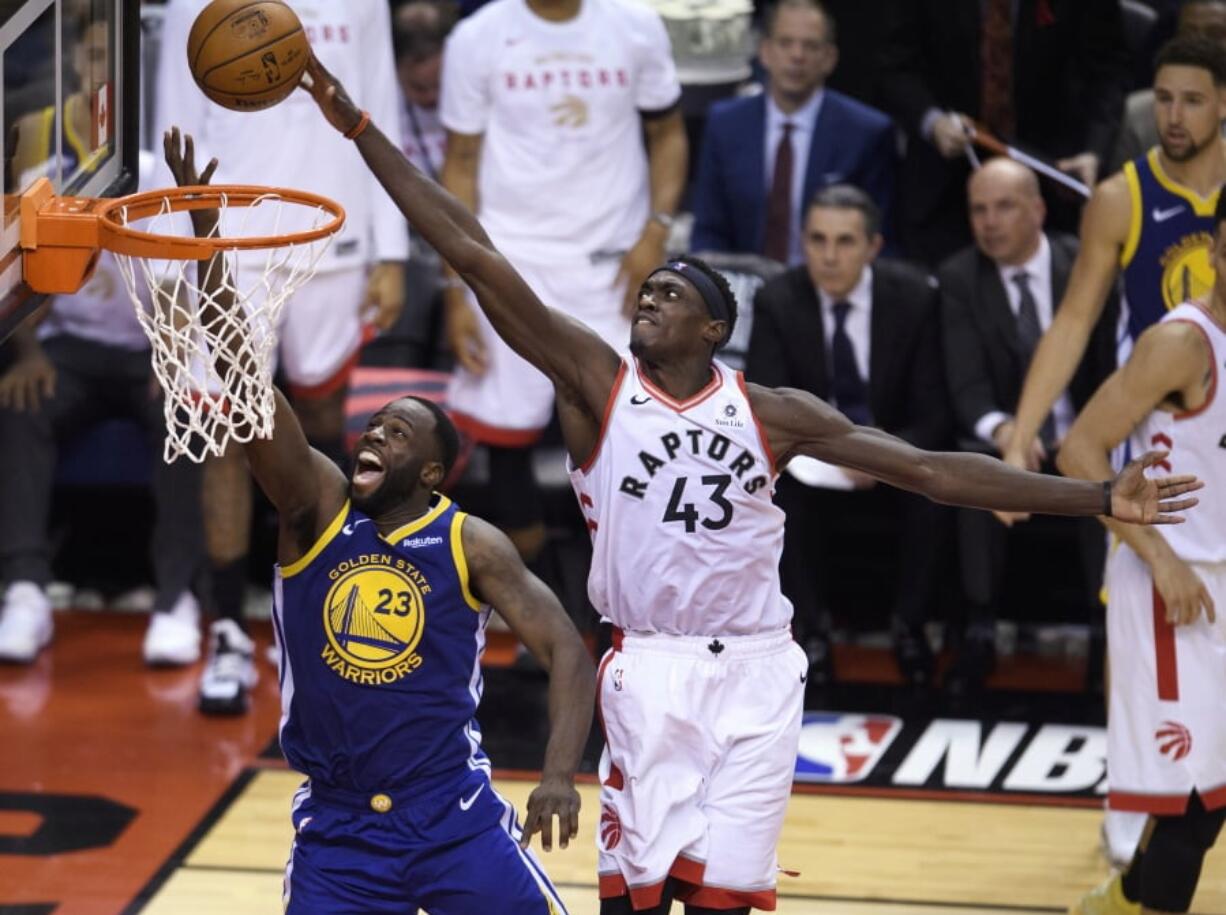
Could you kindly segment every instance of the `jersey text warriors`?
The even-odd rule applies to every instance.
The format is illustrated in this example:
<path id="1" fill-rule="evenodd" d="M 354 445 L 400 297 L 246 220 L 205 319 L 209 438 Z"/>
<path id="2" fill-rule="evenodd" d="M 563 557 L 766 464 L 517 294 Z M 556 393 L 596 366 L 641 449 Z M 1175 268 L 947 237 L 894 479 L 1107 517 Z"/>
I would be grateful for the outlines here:
<path id="1" fill-rule="evenodd" d="M 783 513 L 771 500 L 776 471 L 763 434 L 753 415 L 742 376 L 714 360 L 710 382 L 687 401 L 678 403 L 644 377 L 633 364 L 623 364 L 610 397 L 597 450 L 583 467 L 571 469 L 571 479 L 594 540 L 588 595 L 601 616 L 625 630 L 680 635 L 743 635 L 787 629 L 793 609 L 780 590 L 778 567 L 783 538 Z"/>

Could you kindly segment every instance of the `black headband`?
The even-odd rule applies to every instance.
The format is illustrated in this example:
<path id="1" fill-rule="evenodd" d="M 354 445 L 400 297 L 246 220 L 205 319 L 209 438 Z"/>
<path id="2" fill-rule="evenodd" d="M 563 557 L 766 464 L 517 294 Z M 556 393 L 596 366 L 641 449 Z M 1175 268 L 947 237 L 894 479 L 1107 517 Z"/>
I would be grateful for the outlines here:
<path id="1" fill-rule="evenodd" d="M 666 270 L 679 274 L 694 286 L 703 300 L 710 316 L 715 319 L 731 323 L 730 309 L 727 300 L 712 280 L 701 269 L 682 261 L 674 260 L 659 268 L 655 272 Z"/>

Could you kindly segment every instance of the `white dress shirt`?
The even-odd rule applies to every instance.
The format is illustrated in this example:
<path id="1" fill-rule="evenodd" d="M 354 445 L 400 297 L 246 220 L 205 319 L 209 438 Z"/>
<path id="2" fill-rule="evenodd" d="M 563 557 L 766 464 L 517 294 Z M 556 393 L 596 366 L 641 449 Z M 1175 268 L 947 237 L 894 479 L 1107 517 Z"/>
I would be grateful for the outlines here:
<path id="1" fill-rule="evenodd" d="M 1023 264 L 1012 266 L 997 264 L 1001 282 L 1004 287 L 1008 303 L 1015 318 L 1019 315 L 1021 304 L 1021 293 L 1014 278 L 1023 271 L 1027 276 L 1029 289 L 1035 302 L 1040 328 L 1045 334 L 1052 322 L 1054 309 L 1051 275 L 1051 247 L 1044 233 L 1034 255 Z M 1062 440 L 1070 428 L 1075 417 L 1075 412 L 1070 398 L 1065 391 L 1054 403 L 1052 412 L 1057 440 Z M 1012 419 L 1011 415 L 1002 411 L 989 411 L 975 423 L 976 436 L 988 443 L 996 445 L 991 433 L 1002 422 Z"/>
<path id="2" fill-rule="evenodd" d="M 870 375 L 871 343 L 872 281 L 872 267 L 866 267 L 857 283 L 844 298 L 835 299 L 819 288 L 825 344 L 826 363 L 829 368 L 832 364 L 832 344 L 836 326 L 834 307 L 838 302 L 846 302 L 851 306 L 845 321 L 844 328 L 851 341 L 859 374 L 867 386 Z"/>
<path id="3" fill-rule="evenodd" d="M 824 91 L 819 88 L 804 105 L 789 115 L 783 113 L 768 92 L 766 97 L 767 113 L 766 126 L 765 187 L 768 195 L 773 183 L 773 176 L 778 145 L 783 135 L 785 121 L 793 124 L 791 139 L 793 154 L 793 166 L 791 196 L 791 224 L 789 232 L 789 265 L 794 266 L 804 262 L 801 229 L 804 185 L 815 124 L 823 101 Z"/>

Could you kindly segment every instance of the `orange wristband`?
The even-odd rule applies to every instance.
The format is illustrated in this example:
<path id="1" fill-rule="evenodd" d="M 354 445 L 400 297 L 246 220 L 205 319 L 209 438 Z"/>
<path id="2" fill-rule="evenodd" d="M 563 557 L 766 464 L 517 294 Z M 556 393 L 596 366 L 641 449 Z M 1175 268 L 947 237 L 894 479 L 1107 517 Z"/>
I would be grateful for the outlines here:
<path id="1" fill-rule="evenodd" d="M 345 139 L 356 140 L 367 127 L 370 122 L 370 115 L 368 111 L 362 110 L 360 118 L 356 125 L 344 134 Z"/>

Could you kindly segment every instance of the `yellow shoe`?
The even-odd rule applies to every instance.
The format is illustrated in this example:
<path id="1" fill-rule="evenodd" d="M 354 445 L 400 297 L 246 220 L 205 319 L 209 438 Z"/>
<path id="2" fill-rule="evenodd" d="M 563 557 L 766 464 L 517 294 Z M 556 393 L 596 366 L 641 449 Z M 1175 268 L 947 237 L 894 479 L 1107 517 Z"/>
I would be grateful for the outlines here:
<path id="1" fill-rule="evenodd" d="M 1102 884 L 1087 893 L 1073 906 L 1069 909 L 1069 915 L 1141 915 L 1141 904 L 1128 901 L 1123 894 L 1120 874 L 1114 871 Z"/>

